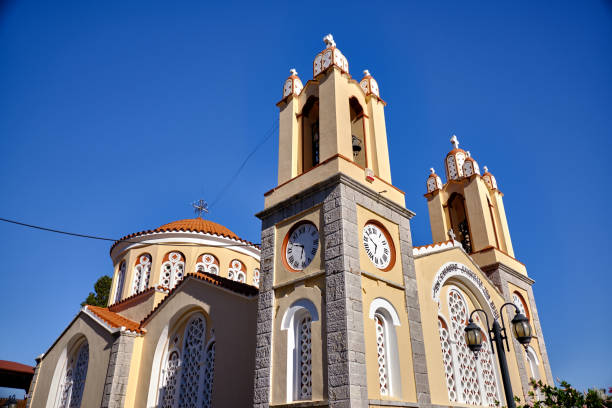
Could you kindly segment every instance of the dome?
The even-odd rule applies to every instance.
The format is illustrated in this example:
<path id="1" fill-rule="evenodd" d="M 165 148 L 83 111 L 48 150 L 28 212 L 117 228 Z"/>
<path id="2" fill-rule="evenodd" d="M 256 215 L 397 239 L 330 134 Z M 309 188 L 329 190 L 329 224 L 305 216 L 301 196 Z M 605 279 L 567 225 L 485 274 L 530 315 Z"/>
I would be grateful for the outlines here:
<path id="1" fill-rule="evenodd" d="M 442 182 L 440 177 L 436 174 L 434 169 L 430 167 L 430 175 L 428 176 L 427 183 L 427 193 L 430 193 L 438 190 L 442 188 Z"/>
<path id="2" fill-rule="evenodd" d="M 380 98 L 379 92 L 379 88 L 377 82 L 371 75 L 368 70 L 363 70 L 364 78 L 360 81 L 360 85 L 365 94 L 368 95 L 373 94 Z"/>
<path id="3" fill-rule="evenodd" d="M 116 245 L 123 241 L 142 236 L 151 234 L 167 232 L 188 232 L 209 234 L 223 237 L 242 242 L 251 246 L 256 247 L 256 245 L 241 238 L 226 227 L 212 221 L 201 219 L 203 218 L 195 218 L 193 219 L 184 219 L 165 224 L 152 230 L 148 230 L 135 233 L 125 236 L 115 242 L 111 248 L 111 253 Z"/>
<path id="4" fill-rule="evenodd" d="M 297 71 L 294 69 L 290 70 L 291 75 L 287 79 L 284 84 L 283 89 L 283 99 L 292 94 L 299 95 L 303 89 L 303 85 L 300 79 L 297 75 Z"/>
<path id="5" fill-rule="evenodd" d="M 455 134 L 450 140 L 454 147 L 451 151 L 447 154 L 445 163 L 446 165 L 447 180 L 459 180 L 464 177 L 463 165 L 467 157 L 467 153 L 462 149 L 459 148 L 459 142 Z"/>
<path id="6" fill-rule="evenodd" d="M 336 66 L 344 72 L 348 74 L 349 72 L 348 62 L 345 56 L 337 48 L 332 35 L 328 34 L 323 39 L 326 44 L 326 48 L 317 55 L 313 63 L 313 78 L 325 71 L 332 66 Z"/>
<path id="7" fill-rule="evenodd" d="M 471 156 L 470 152 L 468 151 L 466 152 L 467 156 L 463 165 L 463 173 L 465 177 L 470 177 L 475 174 L 481 175 L 480 174 L 480 172 L 478 164 Z"/>
<path id="8" fill-rule="evenodd" d="M 488 187 L 490 189 L 496 190 L 498 188 L 497 185 L 495 177 L 489 172 L 487 166 L 483 166 L 485 167 L 483 168 L 485 172 L 482 176 L 483 179 L 485 183 Z"/>

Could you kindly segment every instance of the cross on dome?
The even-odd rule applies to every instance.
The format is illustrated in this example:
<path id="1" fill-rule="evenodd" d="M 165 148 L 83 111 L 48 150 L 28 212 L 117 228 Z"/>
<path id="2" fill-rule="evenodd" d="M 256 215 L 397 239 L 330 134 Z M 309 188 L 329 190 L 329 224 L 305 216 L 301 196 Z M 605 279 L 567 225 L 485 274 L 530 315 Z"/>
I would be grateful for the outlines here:
<path id="1" fill-rule="evenodd" d="M 364 76 L 369 76 L 371 75 L 369 71 L 369 69 L 368 71 L 367 69 L 363 71 Z"/>
<path id="2" fill-rule="evenodd" d="M 202 218 L 202 214 L 204 213 L 208 213 L 209 211 L 208 207 L 208 203 L 202 199 L 199 200 L 192 203 L 192 208 L 193 206 L 196 215 L 200 218 Z"/>
<path id="3" fill-rule="evenodd" d="M 485 166 L 483 168 L 486 174 L 487 171 L 488 173 L 488 168 L 489 167 Z"/>
<path id="4" fill-rule="evenodd" d="M 454 147 L 454 149 L 458 149 L 459 145 L 459 142 L 456 136 L 457 135 L 453 135 L 450 141 L 453 145 Z"/>
<path id="5" fill-rule="evenodd" d="M 323 38 L 323 40 L 326 44 L 326 48 L 336 47 L 336 44 L 331 33 L 330 33 Z"/>
<path id="6" fill-rule="evenodd" d="M 291 75 L 293 76 L 297 76 L 298 73 L 297 72 L 295 68 L 291 68 L 290 71 Z"/>
<path id="7" fill-rule="evenodd" d="M 431 168 L 430 169 L 430 174 L 435 174 L 435 171 L 433 167 Z"/>

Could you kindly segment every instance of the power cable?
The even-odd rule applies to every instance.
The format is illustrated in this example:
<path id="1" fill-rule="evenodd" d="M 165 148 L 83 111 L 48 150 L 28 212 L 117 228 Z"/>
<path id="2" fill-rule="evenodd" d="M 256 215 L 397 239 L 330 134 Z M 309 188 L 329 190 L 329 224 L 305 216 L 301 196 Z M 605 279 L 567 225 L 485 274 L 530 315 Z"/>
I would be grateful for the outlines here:
<path id="1" fill-rule="evenodd" d="M 0 218 L 0 221 L 39 230 L 83 238 L 115 242 L 120 241 L 130 243 L 134 243 L 146 245 L 173 246 L 190 246 L 197 247 L 208 246 L 203 244 L 173 243 L 151 243 L 143 241 L 124 240 L 77 233 L 39 226 L 5 218 Z M 213 245 L 217 247 L 242 247 L 240 246 L 249 247 L 257 246 L 260 244 L 224 244 L 220 245 Z"/>

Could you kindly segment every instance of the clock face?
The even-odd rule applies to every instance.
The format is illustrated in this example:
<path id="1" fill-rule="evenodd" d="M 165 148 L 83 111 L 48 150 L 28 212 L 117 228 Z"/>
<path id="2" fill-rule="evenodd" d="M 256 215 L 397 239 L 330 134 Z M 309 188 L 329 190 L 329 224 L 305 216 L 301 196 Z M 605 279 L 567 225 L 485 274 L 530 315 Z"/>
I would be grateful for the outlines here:
<path id="1" fill-rule="evenodd" d="M 362 238 L 365 251 L 367 255 L 374 265 L 379 269 L 384 269 L 388 268 L 394 255 L 393 252 L 394 250 L 386 233 L 382 228 L 372 223 L 369 223 L 364 226 Z"/>
<path id="2" fill-rule="evenodd" d="M 298 271 L 304 270 L 313 260 L 317 252 L 319 245 L 319 235 L 318 230 L 315 225 L 309 222 L 305 222 L 298 224 L 290 230 L 286 239 L 285 257 L 287 265 L 292 269 Z"/>

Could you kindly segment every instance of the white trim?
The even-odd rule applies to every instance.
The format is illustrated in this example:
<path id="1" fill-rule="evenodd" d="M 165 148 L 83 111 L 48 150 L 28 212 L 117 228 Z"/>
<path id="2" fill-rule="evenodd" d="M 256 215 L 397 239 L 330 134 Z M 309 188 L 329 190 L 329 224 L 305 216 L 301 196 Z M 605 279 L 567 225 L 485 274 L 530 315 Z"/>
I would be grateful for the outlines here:
<path id="1" fill-rule="evenodd" d="M 81 312 L 93 319 L 95 321 L 108 331 L 108 332 L 112 334 L 117 332 L 120 331 L 120 328 L 116 328 L 112 327 L 109 323 L 102 319 L 93 312 L 89 310 L 87 305 L 86 305 L 81 308 Z"/>
<path id="2" fill-rule="evenodd" d="M 418 257 L 443 251 L 454 248 L 459 248 L 463 249 L 462 245 L 457 241 L 453 240 L 451 241 L 441 242 L 413 248 L 413 256 Z"/>
<path id="3" fill-rule="evenodd" d="M 288 308 L 283 317 L 281 324 L 281 330 L 287 330 L 291 328 L 293 324 L 293 319 L 297 311 L 302 308 L 307 310 L 310 314 L 311 318 L 313 322 L 319 320 L 318 312 L 314 304 L 308 299 L 304 298 L 297 300 Z"/>
<path id="4" fill-rule="evenodd" d="M 223 247 L 252 257 L 260 262 L 260 250 L 256 247 L 249 244 L 243 241 L 207 233 L 197 232 L 177 232 L 168 231 L 164 232 L 158 232 L 150 233 L 131 238 L 125 238 L 131 242 L 122 241 L 118 241 L 117 245 L 111 250 L 111 257 L 115 265 L 123 253 L 132 249 L 143 247 L 151 244 L 168 243 L 168 244 L 177 243 L 181 244 L 186 243 L 198 244 L 204 246 L 217 247 L 223 245 Z"/>
<path id="5" fill-rule="evenodd" d="M 50 385 L 49 392 L 47 399 L 46 408 L 55 408 L 58 404 L 58 399 L 60 396 L 60 384 L 62 381 L 65 374 L 65 369 L 68 359 L 68 348 L 64 347 L 57 362 Z"/>
<path id="6" fill-rule="evenodd" d="M 166 324 L 160 335 L 155 351 L 152 364 L 151 374 L 149 377 L 149 388 L 146 407 L 154 408 L 158 406 L 157 396 L 159 390 L 161 375 L 161 367 L 163 360 L 166 355 L 165 350 L 167 348 L 169 325 Z"/>
<path id="7" fill-rule="evenodd" d="M 369 313 L 368 315 L 370 319 L 374 319 L 374 316 L 377 310 L 381 308 L 387 311 L 390 316 L 394 326 L 400 326 L 400 321 L 399 316 L 392 304 L 383 298 L 375 298 L 372 302 L 370 306 Z"/>

